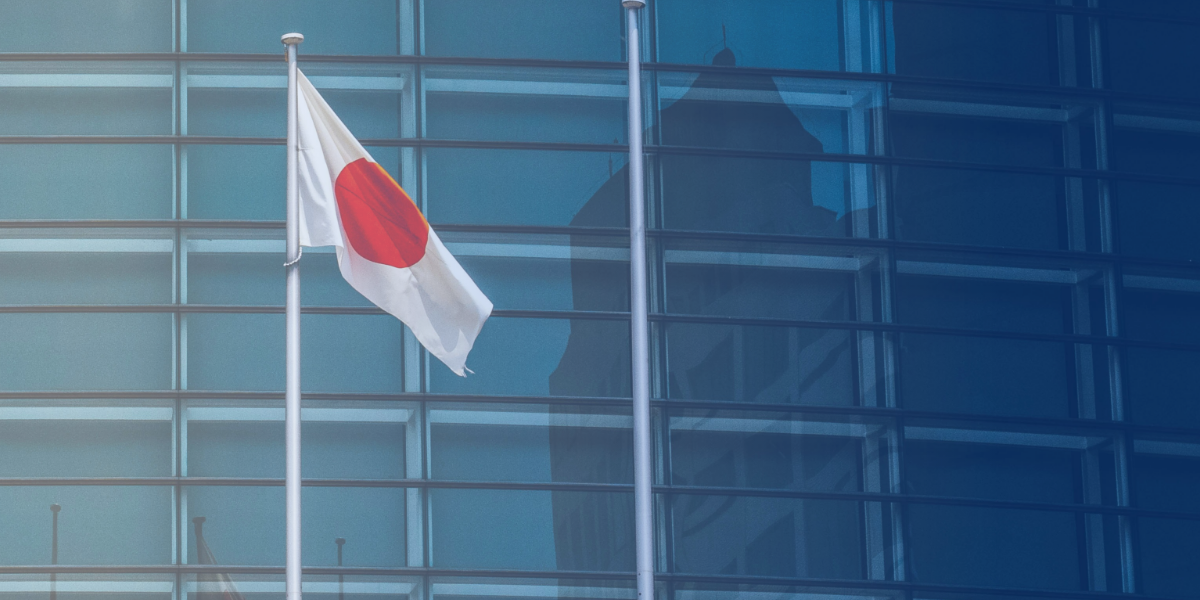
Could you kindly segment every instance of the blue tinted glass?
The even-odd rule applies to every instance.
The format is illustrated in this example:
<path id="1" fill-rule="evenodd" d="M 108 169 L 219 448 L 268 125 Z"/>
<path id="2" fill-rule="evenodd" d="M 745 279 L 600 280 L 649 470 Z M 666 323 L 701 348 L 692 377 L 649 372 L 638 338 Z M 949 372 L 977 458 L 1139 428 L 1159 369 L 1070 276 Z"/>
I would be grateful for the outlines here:
<path id="1" fill-rule="evenodd" d="M 1200 558 L 1200 521 L 1187 521 L 1151 518 L 1139 518 L 1137 522 L 1142 589 L 1145 593 L 1173 597 L 1190 598 L 1200 594 L 1200 586 L 1193 574 L 1192 567 Z"/>
<path id="2" fill-rule="evenodd" d="M 1153 290 L 1135 289 L 1127 287 L 1123 295 L 1125 319 L 1124 323 L 1125 333 L 1130 337 L 1147 340 L 1183 343 L 1194 343 L 1200 332 L 1200 294 Z M 1185 280 L 1180 283 L 1191 283 Z"/>
<path id="3" fill-rule="evenodd" d="M 901 75 L 1001 81 L 1009 83 L 1053 85 L 1058 83 L 1058 62 L 1056 54 L 1055 17 L 1047 13 L 974 8 L 903 2 L 891 3 L 891 28 L 894 36 L 895 72 Z"/>
<path id="4" fill-rule="evenodd" d="M 282 138 L 286 136 L 286 93 L 285 89 L 209 88 L 190 88 L 188 92 L 188 134 L 193 135 L 260 137 Z M 321 94 L 356 138 L 363 139 L 400 137 L 400 95 L 394 92 L 370 91 L 321 90 Z"/>
<path id="5" fill-rule="evenodd" d="M 169 407 L 122 407 L 122 412 L 139 411 L 158 420 L 130 421 L 86 418 L 95 415 L 104 415 L 103 409 L 90 413 L 57 412 L 51 408 L 42 408 L 39 415 L 53 420 L 7 420 L 0 423 L 0 477 L 171 477 L 173 469 L 171 451 L 172 426 Z"/>
<path id="6" fill-rule="evenodd" d="M 1200 165 L 1200 136 L 1178 131 L 1158 131 L 1134 129 L 1116 129 L 1112 136 L 1112 152 L 1115 169 L 1139 173 L 1185 177 L 1194 177 Z"/>
<path id="7" fill-rule="evenodd" d="M 455 69 L 444 67 L 428 67 L 424 75 L 426 136 L 437 139 L 563 142 L 608 144 L 623 143 L 626 137 L 627 93 L 623 72 L 597 71 L 550 71 L 542 69 Z"/>
<path id="8" fill-rule="evenodd" d="M 594 60 L 617 61 L 622 57 L 623 9 L 606 0 L 535 0 L 523 4 L 521 10 L 517 10 L 506 0 L 437 0 L 423 3 L 423 37 L 426 55 L 437 56 L 508 58 L 537 58 L 559 60 Z M 536 15 L 536 19 L 530 20 L 528 15 Z"/>
<path id="9" fill-rule="evenodd" d="M 695 431 L 676 429 L 671 432 L 672 481 L 675 485 L 797 489 L 811 491 L 861 491 L 862 443 L 857 439 L 829 436 L 801 436 L 770 432 L 748 433 L 733 431 Z M 719 429 L 719 423 L 711 423 L 710 428 Z"/>
<path id="10" fill-rule="evenodd" d="M 0 314 L 0 338 L 8 341 L 0 347 L 0 385 L 6 390 L 162 390 L 171 388 L 173 356 L 172 314 L 142 314 L 51 313 L 47 314 Z"/>
<path id="11" fill-rule="evenodd" d="M 172 148 L 166 145 L 102 144 L 69 145 L 65 144 L 37 144 L 33 145 L 0 145 L 0 180 L 4 181 L 5 194 L 12 200 L 0 203 L 0 219 L 171 219 L 174 207 L 174 189 L 172 174 L 174 158 Z"/>
<path id="12" fill-rule="evenodd" d="M 897 156 L 977 163 L 994 163 L 1038 167 L 1056 167 L 1061 163 L 1061 134 L 1058 126 L 1024 121 L 994 119 L 990 120 L 952 116 L 945 116 L 891 111 L 889 121 L 893 151 Z"/>
<path id="13" fill-rule="evenodd" d="M 34 2 L 19 0 L 1 0 L 0 13 L 5 16 L 0 22 L 0 52 L 172 52 L 173 0 L 98 0 L 81 3 L 70 0 L 45 0 Z"/>
<path id="14" fill-rule="evenodd" d="M 822 329 L 671 323 L 666 327 L 668 393 L 671 398 L 738 402 L 837 405 L 855 405 L 855 340 L 849 331 Z"/>
<path id="15" fill-rule="evenodd" d="M 1200 496 L 1200 460 L 1194 457 L 1142 454 L 1136 454 L 1134 465 L 1136 501 L 1138 507 L 1155 510 L 1194 512 L 1200 512 L 1200 504 L 1197 500 Z"/>
<path id="16" fill-rule="evenodd" d="M 1131 181 L 1120 181 L 1115 184 L 1116 190 L 1116 211 L 1120 234 L 1120 249 L 1125 254 L 1171 260 L 1195 260 L 1200 258 L 1200 239 L 1195 235 L 1193 224 L 1200 221 L 1200 190 L 1194 187 Z"/>
<path id="17" fill-rule="evenodd" d="M 504 490 L 431 489 L 430 493 L 432 541 L 432 566 L 443 568 L 608 571 L 630 571 L 634 569 L 633 501 L 632 494 Z"/>
<path id="18" fill-rule="evenodd" d="M 556 407 L 539 412 L 465 413 L 483 419 L 513 424 L 491 424 L 438 422 L 449 419 L 451 411 L 443 418 L 438 410 L 432 411 L 430 432 L 432 476 L 437 479 L 530 482 L 559 481 L 604 483 L 632 483 L 632 424 L 628 416 L 588 412 L 572 407 Z M 546 426 L 520 423 L 538 421 L 563 424 Z M 572 427 L 571 422 L 584 424 Z"/>
<path id="19" fill-rule="evenodd" d="M 169 304 L 172 299 L 172 257 L 167 246 L 164 252 L 131 253 L 125 252 L 0 252 L 0 272 L 4 273 L 4 285 L 0 287 L 0 304 Z M 51 241 L 69 244 L 80 240 L 24 240 L 32 243 Z M 130 242 L 164 242 L 169 245 L 169 240 L 130 240 Z"/>
<path id="20" fill-rule="evenodd" d="M 1082 589 L 1085 570 L 1079 546 L 1080 538 L 1076 515 L 1065 512 L 1046 512 L 1027 510 L 915 504 L 908 507 L 911 571 L 917 581 L 943 584 L 1045 589 Z"/>
<path id="21" fill-rule="evenodd" d="M 401 390 L 401 323 L 389 315 L 370 316 L 352 315 L 305 315 L 302 320 L 302 334 L 307 350 L 303 355 L 302 384 L 307 391 L 349 392 L 396 392 Z M 284 323 L 282 314 L 193 314 L 187 316 L 188 389 L 227 390 L 280 390 L 283 386 Z"/>
<path id="22" fill-rule="evenodd" d="M 278 252 L 245 253 L 220 251 L 220 246 L 235 250 L 239 248 L 239 240 L 208 240 L 190 239 L 190 243 L 195 249 L 187 254 L 188 303 L 197 304 L 234 305 L 269 305 L 280 306 L 284 304 L 285 273 L 282 265 L 284 260 L 282 240 L 248 240 L 240 242 L 244 246 L 267 243 L 278 249 Z M 305 250 L 303 258 L 304 269 L 301 299 L 303 305 L 371 306 L 370 302 L 348 285 L 340 273 L 334 253 L 310 248 Z"/>
<path id="23" fill-rule="evenodd" d="M 670 505 L 673 513 L 675 570 L 688 573 L 843 579 L 863 578 L 863 551 L 859 504 L 854 502 L 823 500 L 801 500 L 781 498 L 675 495 Z"/>
<path id="24" fill-rule="evenodd" d="M 305 34 L 305 41 L 300 47 L 301 54 L 338 54 L 389 55 L 412 52 L 397 45 L 403 40 L 411 40 L 412 25 L 411 1 L 391 0 L 358 0 L 351 2 L 332 3 L 321 0 L 285 0 L 281 2 L 244 2 L 237 0 L 206 0 L 187 3 L 187 51 L 197 52 L 282 53 L 280 37 L 283 33 L 297 31 Z"/>
<path id="25" fill-rule="evenodd" d="M 1075 483 L 1080 457 L 1074 452 L 1062 449 L 1027 446 L 922 441 L 909 439 L 906 443 L 904 453 L 907 492 L 911 494 L 1070 504 L 1078 501 Z"/>
<path id="26" fill-rule="evenodd" d="M 1200 67 L 1195 40 L 1200 31 L 1194 24 L 1165 21 L 1146 21 L 1130 19 L 1107 19 L 1107 60 L 1110 86 L 1117 90 L 1141 95 L 1160 96 L 1194 99 L 1200 97 L 1200 87 L 1193 78 L 1179 77 L 1178 73 L 1191 71 Z M 1178 2 L 1177 12 L 1191 12 L 1182 16 L 1194 20 L 1199 16 L 1189 2 Z M 1143 10 L 1139 2 L 1121 2 Z M 1125 11 L 1131 6 L 1120 6 Z"/>
<path id="27" fill-rule="evenodd" d="M 1048 284 L 1007 282 L 941 277 L 903 275 L 897 278 L 896 288 L 897 314 L 902 322 L 931 326 L 1039 333 L 1066 333 L 1071 329 L 1067 307 L 1067 287 Z"/>
<path id="28" fill-rule="evenodd" d="M 900 337 L 900 390 L 906 409 L 1019 416 L 1069 417 L 1074 355 L 1070 346 L 1059 343 L 1019 340 L 909 334 Z"/>
<path id="29" fill-rule="evenodd" d="M 612 260 L 514 258 L 457 254 L 456 258 L 484 293 L 499 309 L 628 311 L 628 262 Z M 613 249 L 593 248 L 577 248 L 569 251 L 584 254 L 591 250 L 599 252 Z M 568 248 L 545 246 L 546 250 L 555 251 Z M 451 243 L 449 250 L 456 252 L 456 245 Z"/>
<path id="30" fill-rule="evenodd" d="M 507 225 L 622 227 L 626 225 L 628 186 L 624 169 L 628 153 L 621 151 L 607 153 L 451 148 L 429 148 L 424 151 L 428 218 L 435 223 Z"/>
<path id="31" fill-rule="evenodd" d="M 0 565 L 43 565 L 51 563 L 51 504 L 59 504 L 61 508 L 58 519 L 58 563 L 78 565 L 162 565 L 171 563 L 173 489 L 168 486 L 34 486 L 30 487 L 0 486 L 0 503 L 8 516 L 0 521 L 0 537 L 21 542 L 0 545 Z"/>
<path id="32" fill-rule="evenodd" d="M 0 112 L 0 134 L 9 135 L 169 135 L 173 133 L 171 76 L 162 74 L 129 75 L 123 73 L 117 77 L 145 77 L 158 87 L 125 87 L 118 85 L 111 87 L 0 87 L 0 102 L 6 109 Z M 70 79 L 73 75 L 59 75 Z"/>
<path id="33" fill-rule="evenodd" d="M 1142 424 L 1175 427 L 1200 427 L 1200 403 L 1191 401 L 1200 391 L 1200 353 L 1147 348 L 1132 348 L 1125 349 L 1128 393 L 1133 421 Z"/>
<path id="34" fill-rule="evenodd" d="M 1063 181 L 1056 177 L 954 169 L 935 169 L 915 167 L 894 167 L 893 176 L 896 235 L 901 239 L 975 245 L 1059 249 L 1064 243 L 1059 223 Z"/>
<path id="35" fill-rule="evenodd" d="M 405 427 L 403 423 L 387 422 L 376 423 L 351 421 L 340 422 L 316 421 L 310 412 L 302 425 L 303 477 L 337 479 L 395 479 L 404 477 Z M 281 409 L 274 409 L 280 419 L 271 421 L 189 420 L 187 425 L 188 447 L 187 461 L 188 477 L 229 477 L 278 478 L 284 475 L 284 428 Z M 237 409 L 212 408 L 202 409 L 214 412 L 226 410 L 230 418 L 237 418 Z M 344 411 L 350 417 L 359 411 Z M 265 409 L 256 408 L 249 411 L 261 411 Z"/>
<path id="36" fill-rule="evenodd" d="M 851 216 L 852 205 L 847 192 L 851 184 L 851 171 L 860 176 L 863 184 L 869 181 L 865 165 L 849 165 L 836 163 L 755 158 L 696 156 L 663 154 L 659 158 L 662 176 L 662 199 L 665 227 L 670 229 L 730 231 L 842 237 L 848 235 L 852 218 L 868 218 L 867 209 L 856 210 Z M 873 205 L 873 197 L 854 206 Z M 814 146 L 813 151 L 820 152 L 820 146 Z"/>
<path id="37" fill-rule="evenodd" d="M 473 347 L 468 365 L 476 374 L 462 379 L 435 360 L 430 369 L 430 392 L 453 393 L 550 396 L 626 396 L 630 395 L 629 323 L 625 321 L 570 319 L 522 319 L 494 317 L 488 321 Z"/>
<path id="38" fill-rule="evenodd" d="M 853 275 L 810 270 L 711 264 L 684 264 L 668 262 L 666 270 L 667 294 L 667 310 L 672 313 L 803 320 L 847 320 L 852 319 Z M 675 251 L 678 258 L 684 258 L 686 251 Z M 673 256 L 669 249 L 667 255 L 669 262 Z"/>
<path id="39" fill-rule="evenodd" d="M 658 29 L 658 58 L 660 62 L 691 64 L 731 64 L 731 60 L 739 66 L 823 70 L 866 70 L 872 59 L 865 55 L 862 38 L 867 33 L 861 23 L 867 9 L 856 0 L 844 3 L 848 13 L 844 33 L 838 0 L 813 0 L 802 2 L 771 0 L 748 4 L 734 0 L 661 0 L 655 4 Z M 731 52 L 720 55 L 726 48 Z"/>

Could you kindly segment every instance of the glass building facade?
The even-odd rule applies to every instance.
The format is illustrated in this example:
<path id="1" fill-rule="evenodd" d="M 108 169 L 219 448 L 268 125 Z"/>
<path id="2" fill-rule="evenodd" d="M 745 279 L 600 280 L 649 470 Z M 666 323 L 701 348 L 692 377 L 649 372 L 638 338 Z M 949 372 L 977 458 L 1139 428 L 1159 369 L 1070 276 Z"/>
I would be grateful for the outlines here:
<path id="1" fill-rule="evenodd" d="M 618 0 L 0 0 L 0 598 L 207 599 L 205 583 L 226 575 L 246 598 L 283 598 L 283 263 L 285 73 L 280 34 L 301 31 L 300 66 L 378 161 L 406 188 L 497 309 L 478 339 L 465 380 L 430 358 L 398 321 L 378 311 L 342 282 L 332 253 L 312 249 L 303 257 L 304 557 L 307 597 L 405 600 L 634 599 L 624 29 Z M 1200 52 L 1200 3 L 1179 0 L 652 0 L 643 14 L 657 565 L 660 597 L 668 600 L 1179 598 L 1200 597 L 1200 235 Z"/>

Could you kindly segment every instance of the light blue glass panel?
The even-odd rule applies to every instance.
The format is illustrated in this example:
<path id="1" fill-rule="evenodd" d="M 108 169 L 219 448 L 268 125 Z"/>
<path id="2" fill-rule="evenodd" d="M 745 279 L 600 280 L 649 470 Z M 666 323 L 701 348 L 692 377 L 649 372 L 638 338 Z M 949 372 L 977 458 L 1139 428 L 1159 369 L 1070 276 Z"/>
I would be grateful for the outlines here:
<path id="1" fill-rule="evenodd" d="M 562 142 L 608 144 L 625 143 L 628 94 L 623 72 L 602 71 L 526 69 L 461 69 L 446 67 L 428 67 L 423 75 L 426 98 L 425 129 L 427 136 L 433 139 Z"/>
<path id="2" fill-rule="evenodd" d="M 304 347 L 302 370 L 302 385 L 306 391 L 342 392 L 398 392 L 401 388 L 401 323 L 390 315 L 305 315 L 302 319 L 302 336 Z M 282 314 L 192 314 L 187 317 L 188 389 L 221 390 L 282 390 L 284 382 L 284 323 Z"/>
<path id="3" fill-rule="evenodd" d="M 166 145 L 138 144 L 35 144 L 31 145 L 0 145 L 0 181 L 4 181 L 5 201 L 0 204 L 0 218 L 15 219 L 168 219 L 173 215 L 174 189 L 172 178 L 174 158 L 172 148 Z"/>
<path id="4" fill-rule="evenodd" d="M 104 62 L 90 63 L 58 63 L 54 73 L 47 73 L 45 63 L 5 63 L 2 70 L 15 81 L 0 88 L 0 135 L 169 135 L 173 133 L 173 66 L 151 62 L 123 63 Z"/>
<path id="5" fill-rule="evenodd" d="M 404 477 L 405 427 L 404 423 L 340 422 L 313 421 L 311 414 L 302 425 L 302 476 L 312 478 L 341 479 L 395 479 Z M 215 421 L 189 420 L 187 428 L 188 444 L 187 464 L 189 477 L 230 477 L 279 478 L 284 476 L 284 421 Z M 214 406 L 208 410 L 223 410 Z"/>
<path id="6" fill-rule="evenodd" d="M 164 407 L 121 407 L 116 410 L 155 412 L 165 420 L 126 421 L 86 418 L 104 414 L 100 408 L 90 415 L 80 414 L 77 419 L 13 420 L 0 420 L 0 477 L 169 477 L 173 471 L 171 409 Z M 53 417 L 57 411 L 52 407 L 45 407 L 40 410 L 47 417 Z"/>
<path id="7" fill-rule="evenodd" d="M 672 500 L 675 559 L 673 569 L 684 573 L 851 579 L 863 579 L 863 538 L 859 502 L 750 497 L 675 495 Z"/>
<path id="8" fill-rule="evenodd" d="M 662 200 L 665 226 L 670 229 L 730 231 L 842 237 L 848 236 L 851 218 L 869 218 L 869 208 L 852 208 L 849 193 L 852 168 L 861 175 L 861 184 L 868 185 L 872 179 L 866 166 L 801 160 L 673 155 L 659 155 L 662 172 Z M 873 198 L 866 201 L 873 207 Z"/>
<path id="9" fill-rule="evenodd" d="M 480 421 L 497 420 L 497 424 L 439 422 L 438 410 L 434 409 L 430 431 L 432 477 L 437 479 L 482 481 L 632 483 L 632 424 L 630 417 L 571 407 L 554 406 L 535 412 L 517 412 L 475 413 Z M 522 422 L 562 423 L 557 425 L 518 424 Z"/>
<path id="10" fill-rule="evenodd" d="M 284 220 L 286 207 L 286 156 L 283 144 L 271 145 L 190 145 L 186 147 L 187 183 L 187 217 L 201 219 Z M 399 149 L 392 147 L 369 147 L 367 152 L 399 182 Z"/>
<path id="11" fill-rule="evenodd" d="M 337 54 L 392 55 L 400 53 L 398 33 L 402 27 L 412 28 L 411 3 L 392 0 L 361 0 L 333 3 L 321 0 L 287 0 L 272 2 L 246 2 L 238 0 L 206 0 L 187 3 L 187 50 L 193 52 L 282 53 L 280 37 L 283 33 L 297 31 L 305 34 L 305 41 L 300 47 L 301 54 Z M 398 13 L 400 6 L 405 6 L 408 10 Z"/>
<path id="12" fill-rule="evenodd" d="M 6 518 L 0 520 L 0 538 L 21 542 L 0 545 L 0 565 L 45 565 L 51 563 L 52 525 L 51 504 L 59 503 L 58 564 L 87 565 L 163 565 L 172 563 L 171 546 L 172 487 L 166 486 L 49 486 L 15 487 L 0 487 L 0 506 L 4 507 Z"/>
<path id="13" fill-rule="evenodd" d="M 536 58 L 558 60 L 593 60 L 620 61 L 622 55 L 623 9 L 606 0 L 574 0 L 568 3 L 557 0 L 534 0 L 523 5 L 518 11 L 506 0 L 429 0 L 422 4 L 425 54 L 434 56 L 505 58 Z"/>
<path id="14" fill-rule="evenodd" d="M 222 88 L 195 87 L 188 90 L 188 134 L 193 135 L 285 138 L 286 134 L 286 89 Z M 321 94 L 355 137 L 359 139 L 400 137 L 400 96 L 397 92 L 371 91 L 321 90 Z M 284 74 L 282 68 L 276 77 Z"/>
<path id="15" fill-rule="evenodd" d="M 609 571 L 632 571 L 634 566 L 632 494 L 504 490 L 431 489 L 432 567 L 443 568 Z"/>
<path id="16" fill-rule="evenodd" d="M 940 584 L 1042 589 L 1074 590 L 1083 588 L 1085 568 L 1079 543 L 1083 538 L 1076 515 L 1066 512 L 1048 512 L 1028 510 L 916 504 L 908 507 L 911 570 L 916 581 Z"/>
<path id="17" fill-rule="evenodd" d="M 279 252 L 246 253 L 228 252 L 189 252 L 187 260 L 188 302 L 194 304 L 230 305 L 284 305 L 285 280 L 283 240 L 269 240 L 280 248 Z M 335 253 L 313 249 L 306 249 L 302 258 L 303 270 L 301 301 L 303 306 L 372 306 L 370 302 L 347 284 L 339 271 Z M 212 240 L 236 248 L 240 240 Z M 264 240 L 251 240 L 251 245 Z"/>
<path id="18" fill-rule="evenodd" d="M 82 3 L 71 0 L 42 0 L 35 2 L 20 0 L 2 0 L 0 4 L 0 13 L 5 17 L 0 22 L 0 52 L 172 52 L 173 4 L 172 0 L 94 0 Z"/>
<path id="19" fill-rule="evenodd" d="M 604 153 L 454 148 L 429 148 L 424 151 L 428 216 L 433 222 L 461 224 L 625 227 L 627 222 L 627 185 L 624 167 L 627 161 L 627 152 Z"/>
<path id="20" fill-rule="evenodd" d="M 0 304 L 169 304 L 172 300 L 172 255 L 168 252 L 129 253 L 125 252 L 0 252 L 0 272 L 4 273 L 4 285 L 0 287 Z M 60 240 L 66 245 L 76 240 Z M 27 240 L 35 243 L 49 240 Z"/>
<path id="21" fill-rule="evenodd" d="M 838 0 L 808 0 L 804 2 L 769 0 L 749 4 L 735 0 L 660 0 L 656 4 L 659 61 L 668 63 L 733 65 L 755 67 L 824 70 L 861 70 L 861 57 L 857 67 L 846 64 L 842 43 L 842 17 Z M 862 11 L 857 2 L 847 2 L 857 14 L 855 20 L 860 20 Z M 861 36 L 866 32 L 855 28 L 852 35 Z M 861 52 L 861 47 L 850 46 L 849 52 Z M 731 52 L 718 57 L 726 48 Z"/>
<path id="22" fill-rule="evenodd" d="M 430 391 L 440 393 L 546 396 L 628 396 L 630 392 L 629 325 L 627 321 L 504 318 L 492 317 L 486 324 L 474 345 L 467 364 L 475 373 L 462 379 L 434 359 L 430 367 Z"/>
<path id="23" fill-rule="evenodd" d="M 498 309 L 628 311 L 628 263 L 611 260 L 573 260 L 530 258 L 511 258 L 498 256 L 460 255 L 457 259 L 469 275 Z M 540 248 L 553 252 L 562 251 L 585 255 L 590 251 L 603 251 L 612 249 L 582 248 L 567 248 L 560 246 L 544 246 Z M 452 244 L 450 249 L 453 253 L 456 247 Z"/>
<path id="24" fill-rule="evenodd" d="M 7 390 L 146 390 L 171 389 L 173 356 L 172 314 L 98 314 L 50 313 L 46 314 L 0 314 L 0 339 L 7 340 L 0 348 L 0 386 Z"/>
<path id="25" fill-rule="evenodd" d="M 841 330 L 681 323 L 670 323 L 666 328 L 668 393 L 670 398 L 737 402 L 836 405 L 855 405 L 855 341 L 850 332 Z"/>

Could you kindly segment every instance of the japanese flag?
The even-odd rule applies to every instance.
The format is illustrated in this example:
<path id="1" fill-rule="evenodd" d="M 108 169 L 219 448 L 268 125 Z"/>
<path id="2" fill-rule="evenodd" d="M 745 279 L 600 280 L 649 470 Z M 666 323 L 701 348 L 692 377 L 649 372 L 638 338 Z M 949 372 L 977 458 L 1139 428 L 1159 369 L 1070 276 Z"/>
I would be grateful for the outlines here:
<path id="1" fill-rule="evenodd" d="M 439 239 L 409 196 L 356 140 L 303 74 L 298 74 L 298 154 L 301 246 L 335 246 L 341 273 L 348 283 L 366 298 L 407 325 L 423 346 L 460 376 L 464 375 L 466 358 L 493 307 Z"/>

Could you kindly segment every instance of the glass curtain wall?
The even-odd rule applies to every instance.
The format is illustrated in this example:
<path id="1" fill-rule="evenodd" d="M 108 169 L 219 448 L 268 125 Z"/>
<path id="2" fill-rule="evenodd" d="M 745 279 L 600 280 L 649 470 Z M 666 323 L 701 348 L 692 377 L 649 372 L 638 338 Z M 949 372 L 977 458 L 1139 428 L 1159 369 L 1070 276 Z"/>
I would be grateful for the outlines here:
<path id="1" fill-rule="evenodd" d="M 300 66 L 377 161 L 406 188 L 496 308 L 469 360 L 475 375 L 460 379 L 423 351 L 408 331 L 346 286 L 328 249 L 310 249 L 303 258 L 304 593 L 324 599 L 491 600 L 514 597 L 635 600 L 630 393 L 626 95 L 623 13 L 616 0 L 400 0 L 237 2 L 232 0 L 0 1 L 0 513 L 0 597 L 207 599 L 225 577 L 247 598 L 283 598 L 283 290 L 286 73 L 279 35 L 301 31 Z M 1172 0 L 652 0 L 643 12 L 657 565 L 660 595 L 673 600 L 1063 598 L 1188 598 L 1200 593 L 1192 567 L 1200 558 L 1200 378 L 1200 245 L 1188 224 L 1200 216 L 1200 89 L 1178 74 L 1196 71 L 1200 9 Z"/>

